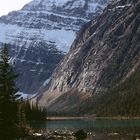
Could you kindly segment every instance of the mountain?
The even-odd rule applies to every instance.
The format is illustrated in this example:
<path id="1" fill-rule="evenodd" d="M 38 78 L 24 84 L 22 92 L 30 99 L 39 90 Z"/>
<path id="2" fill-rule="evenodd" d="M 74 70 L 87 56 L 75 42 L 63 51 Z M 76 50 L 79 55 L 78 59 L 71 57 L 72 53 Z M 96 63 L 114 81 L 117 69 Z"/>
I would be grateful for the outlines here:
<path id="1" fill-rule="evenodd" d="M 140 10 L 140 1 L 138 0 L 132 1 L 134 0 L 113 0 L 107 7 L 101 15 L 95 18 L 83 26 L 81 30 L 79 31 L 75 40 L 71 47 L 69 52 L 64 58 L 58 66 L 53 74 L 50 85 L 49 89 L 42 93 L 38 95 L 37 100 L 40 105 L 45 106 L 50 111 L 62 113 L 77 113 L 87 111 L 85 108 L 91 110 L 92 113 L 96 112 L 96 113 L 107 105 L 113 108 L 113 104 L 119 103 L 119 99 L 123 99 L 119 105 L 120 109 L 125 100 L 126 105 L 130 99 L 133 95 L 134 90 L 133 90 L 135 86 L 138 90 L 139 85 L 138 80 L 136 80 L 136 75 L 139 76 L 140 60 Z M 137 90 L 135 98 L 139 97 L 140 89 L 139 92 Z M 127 92 L 131 87 L 131 91 L 128 96 Z M 134 87 L 130 85 L 134 83 L 136 84 Z M 124 85 L 126 85 L 124 91 L 123 89 Z M 131 109 L 134 109 L 132 105 Z M 131 79 L 133 79 L 133 83 Z M 115 109 L 119 112 L 115 107 Z"/>
<path id="2" fill-rule="evenodd" d="M 17 81 L 17 84 L 20 90 L 24 93 L 36 93 L 40 86 L 45 86 L 48 82 L 54 69 L 55 69 L 57 65 L 67 52 L 68 52 L 71 45 L 74 40 L 76 32 L 80 29 L 80 27 L 88 21 L 94 16 L 99 14 L 107 4 L 110 0 L 33 0 L 22 8 L 22 9 L 18 11 L 14 11 L 5 16 L 0 17 L 0 41 L 1 47 L 5 43 L 9 45 L 10 58 L 11 56 L 10 63 L 14 65 L 15 69 L 20 76 Z"/>

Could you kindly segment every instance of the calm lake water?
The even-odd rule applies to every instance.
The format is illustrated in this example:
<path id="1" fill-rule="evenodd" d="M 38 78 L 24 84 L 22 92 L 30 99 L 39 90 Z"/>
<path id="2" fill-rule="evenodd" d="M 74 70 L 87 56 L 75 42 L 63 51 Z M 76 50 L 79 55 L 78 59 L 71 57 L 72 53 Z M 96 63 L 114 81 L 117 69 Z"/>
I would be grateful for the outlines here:
<path id="1" fill-rule="evenodd" d="M 81 120 L 75 119 L 77 120 L 55 120 L 40 122 L 35 121 L 31 122 L 31 126 L 36 129 L 41 129 L 58 130 L 77 130 L 82 129 L 86 131 L 99 131 L 99 132 L 103 131 L 120 132 L 118 131 L 140 133 L 140 120 L 97 120 L 99 119 L 93 120 Z"/>

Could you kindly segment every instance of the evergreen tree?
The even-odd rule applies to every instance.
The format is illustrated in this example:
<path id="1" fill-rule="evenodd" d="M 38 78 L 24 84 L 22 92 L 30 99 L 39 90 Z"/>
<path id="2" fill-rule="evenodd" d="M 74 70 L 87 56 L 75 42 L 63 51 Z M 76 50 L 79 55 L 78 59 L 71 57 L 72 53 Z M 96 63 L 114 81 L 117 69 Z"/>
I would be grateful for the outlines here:
<path id="1" fill-rule="evenodd" d="M 7 140 L 11 140 L 15 138 L 17 132 L 16 127 L 17 129 L 18 119 L 17 115 L 18 109 L 16 98 L 17 89 L 15 85 L 15 80 L 17 76 L 14 72 L 12 68 L 9 63 L 9 59 L 8 50 L 6 46 L 7 45 L 5 45 L 1 52 L 0 61 L 0 137 L 1 137 L 0 139 Z"/>
<path id="2" fill-rule="evenodd" d="M 9 63 L 9 59 L 8 50 L 6 46 L 7 45 L 5 45 L 1 52 L 0 59 L 0 140 L 7 140 L 20 139 L 25 137 L 29 130 L 26 123 L 26 120 L 41 120 L 46 118 L 46 112 L 45 108 L 43 111 L 41 108 L 39 108 L 37 104 L 33 106 L 28 101 L 18 100 L 17 100 L 19 96 L 17 93 L 18 89 L 17 89 L 15 84 L 15 80 L 17 77 L 17 76 L 14 72 L 11 65 Z"/>
<path id="3" fill-rule="evenodd" d="M 27 100 L 28 101 L 24 101 L 24 103 L 23 107 L 25 112 L 26 120 L 29 121 L 35 120 L 39 121 L 46 120 L 46 109 L 44 108 L 39 107 L 38 104 L 33 104 L 32 102 L 32 104 Z"/>
<path id="4" fill-rule="evenodd" d="M 27 135 L 29 130 L 27 126 L 26 117 L 25 109 L 25 105 L 24 101 L 20 100 L 22 101 L 19 101 L 18 106 L 18 113 L 17 111 L 18 119 L 18 125 L 17 126 L 18 130 L 17 133 L 18 131 L 17 138 L 23 138 L 27 136 L 25 135 Z"/>

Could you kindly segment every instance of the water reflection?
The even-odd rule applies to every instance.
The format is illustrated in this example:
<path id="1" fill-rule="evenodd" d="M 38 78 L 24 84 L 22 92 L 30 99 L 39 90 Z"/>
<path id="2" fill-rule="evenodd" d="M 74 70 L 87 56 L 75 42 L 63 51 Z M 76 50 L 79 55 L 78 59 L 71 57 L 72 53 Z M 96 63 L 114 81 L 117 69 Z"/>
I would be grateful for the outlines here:
<path id="1" fill-rule="evenodd" d="M 31 123 L 32 127 L 36 128 L 37 129 L 41 129 L 58 130 L 77 130 L 82 129 L 86 131 L 103 132 L 130 132 L 139 133 L 140 131 L 140 120 L 51 120 L 53 121 L 37 122 L 36 121 Z"/>

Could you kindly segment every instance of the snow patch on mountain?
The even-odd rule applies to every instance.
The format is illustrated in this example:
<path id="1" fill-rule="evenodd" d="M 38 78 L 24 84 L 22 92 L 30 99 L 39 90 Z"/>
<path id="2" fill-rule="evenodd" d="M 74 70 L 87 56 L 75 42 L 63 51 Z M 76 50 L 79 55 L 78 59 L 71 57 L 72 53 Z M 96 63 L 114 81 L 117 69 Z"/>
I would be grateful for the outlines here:
<path id="1" fill-rule="evenodd" d="M 45 86 L 50 82 L 51 78 L 47 79 L 43 84 L 43 86 Z"/>
<path id="2" fill-rule="evenodd" d="M 68 16 L 57 13 L 55 13 L 48 11 L 40 11 L 42 12 L 36 11 L 37 12 L 33 11 L 31 12 L 30 13 L 43 14 L 52 15 L 57 16 L 63 18 L 76 20 L 79 20 L 77 19 L 82 20 L 86 22 L 91 21 L 86 19 L 85 18 L 72 16 Z M 25 16 L 27 14 L 30 12 L 28 11 L 21 11 L 22 15 L 24 12 Z M 96 6 L 95 5 L 95 7 L 96 7 Z M 49 20 L 48 19 L 48 21 L 49 21 Z"/>
<path id="3" fill-rule="evenodd" d="M 56 45 L 59 50 L 64 52 L 68 52 L 69 48 L 74 40 L 75 36 L 75 32 L 73 31 L 61 29 L 50 30 L 44 29 L 36 29 L 30 28 L 20 27 L 16 25 L 6 24 L 0 23 L 1 34 L 0 38 L 0 42 L 10 43 L 13 44 L 18 43 L 15 45 L 22 46 L 26 42 L 30 44 L 33 40 L 34 38 L 36 42 L 37 40 L 38 42 L 43 40 L 43 41 L 47 42 L 47 41 L 51 42 Z M 27 47 L 29 46 L 27 45 L 26 45 Z M 39 35 L 41 36 L 38 36 Z M 20 37 L 21 36 L 23 37 Z"/>
<path id="4" fill-rule="evenodd" d="M 15 94 L 20 97 L 17 98 L 19 99 L 28 100 L 32 98 L 38 94 L 26 94 L 22 92 L 21 93 L 20 91 Z"/>
<path id="5" fill-rule="evenodd" d="M 68 8 L 67 6 L 67 9 L 71 9 L 75 8 L 84 7 L 85 3 L 85 1 L 83 0 L 76 0 L 78 1 L 74 1 L 72 6 L 70 8 L 70 4 Z"/>
<path id="6" fill-rule="evenodd" d="M 48 0 L 49 2 L 55 4 L 56 6 L 65 4 L 67 2 L 71 0 Z"/>
<path id="7" fill-rule="evenodd" d="M 105 6 L 101 5 L 98 3 L 88 3 L 88 9 L 87 13 L 91 13 L 95 11 L 97 11 L 95 10 L 99 7 L 101 7 L 103 10 Z"/>
<path id="8" fill-rule="evenodd" d="M 71 0 L 34 0 L 29 3 L 30 7 L 28 5 L 24 5 L 26 6 L 22 9 L 26 9 L 26 10 L 31 8 L 35 8 L 37 4 L 38 5 L 40 4 L 43 6 L 41 8 L 48 10 L 52 10 L 52 8 L 53 6 L 60 7 L 67 3 L 67 2 Z"/>

